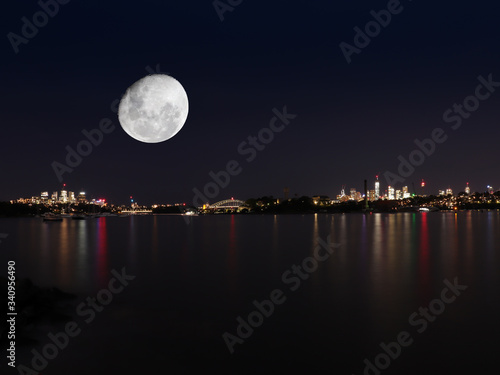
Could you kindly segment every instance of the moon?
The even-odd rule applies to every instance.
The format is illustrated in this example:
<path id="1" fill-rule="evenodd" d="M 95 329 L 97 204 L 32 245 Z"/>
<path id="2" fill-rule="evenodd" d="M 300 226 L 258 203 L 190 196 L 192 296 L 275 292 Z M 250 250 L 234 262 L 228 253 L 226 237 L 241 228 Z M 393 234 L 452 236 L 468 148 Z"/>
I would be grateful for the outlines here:
<path id="1" fill-rule="evenodd" d="M 120 102 L 118 112 L 119 121 L 124 131 L 133 138 L 144 143 L 157 143 L 165 141 L 176 135 L 185 124 L 188 114 L 189 106 L 187 94 L 180 82 L 168 75 L 162 74 L 153 74 L 142 78 L 129 87 Z"/>

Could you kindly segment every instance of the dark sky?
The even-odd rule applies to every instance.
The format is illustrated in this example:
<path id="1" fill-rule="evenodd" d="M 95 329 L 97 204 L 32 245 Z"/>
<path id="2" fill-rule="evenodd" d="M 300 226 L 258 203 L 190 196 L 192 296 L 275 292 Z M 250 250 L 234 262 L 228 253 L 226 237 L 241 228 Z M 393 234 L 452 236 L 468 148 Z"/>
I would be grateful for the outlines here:
<path id="1" fill-rule="evenodd" d="M 62 189 L 51 164 L 55 161 L 65 163 L 66 146 L 74 147 L 85 138 L 81 131 L 97 128 L 101 119 L 110 118 L 116 127 L 72 172 L 62 175 L 69 191 L 85 190 L 89 196 L 123 204 L 131 194 L 141 204 L 193 201 L 193 187 L 202 190 L 210 180 L 209 172 L 223 170 L 229 160 L 238 160 L 242 170 L 210 202 L 234 196 L 243 199 L 265 195 L 282 196 L 285 185 L 292 195 L 338 195 L 343 184 L 361 190 L 366 177 L 372 186 L 375 174 L 381 174 L 382 190 L 386 189 L 385 171 L 398 173 L 399 154 L 407 159 L 416 146 L 413 140 L 429 138 L 435 128 L 441 127 L 448 136 L 399 187 L 426 180 L 428 194 L 450 187 L 458 193 L 469 181 L 473 191 L 484 191 L 489 183 L 499 189 L 499 115 L 500 91 L 494 92 L 455 130 L 442 119 L 445 111 L 475 92 L 480 74 L 500 82 L 499 21 L 500 3 L 489 1 L 465 2 L 401 1 L 402 11 L 392 16 L 391 22 L 347 63 L 339 45 L 342 41 L 354 45 L 355 26 L 362 28 L 374 18 L 369 11 L 387 9 L 388 1 L 243 1 L 221 21 L 211 1 L 69 1 L 16 53 L 7 35 L 11 32 L 22 36 L 22 16 L 30 20 L 41 8 L 34 0 L 4 4 L 2 11 L 2 129 L 0 201 Z M 157 144 L 144 144 L 126 135 L 110 105 L 132 84 L 147 74 L 147 66 L 169 74 L 181 82 L 189 95 L 190 113 L 184 128 L 173 139 Z M 283 109 L 298 116 L 249 162 L 237 151 L 238 145 L 270 124 L 274 108 Z"/>

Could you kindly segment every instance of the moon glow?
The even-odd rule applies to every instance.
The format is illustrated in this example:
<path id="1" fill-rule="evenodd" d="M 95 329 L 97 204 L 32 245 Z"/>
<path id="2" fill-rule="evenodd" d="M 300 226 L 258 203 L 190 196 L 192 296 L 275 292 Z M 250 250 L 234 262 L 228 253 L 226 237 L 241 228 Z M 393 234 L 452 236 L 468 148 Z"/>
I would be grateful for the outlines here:
<path id="1" fill-rule="evenodd" d="M 119 122 L 126 133 L 136 140 L 147 143 L 158 143 L 170 139 L 178 133 L 186 122 L 189 108 L 188 97 L 182 85 L 173 77 L 163 74 L 153 74 L 139 80 L 129 87 L 120 102 L 118 112 Z"/>

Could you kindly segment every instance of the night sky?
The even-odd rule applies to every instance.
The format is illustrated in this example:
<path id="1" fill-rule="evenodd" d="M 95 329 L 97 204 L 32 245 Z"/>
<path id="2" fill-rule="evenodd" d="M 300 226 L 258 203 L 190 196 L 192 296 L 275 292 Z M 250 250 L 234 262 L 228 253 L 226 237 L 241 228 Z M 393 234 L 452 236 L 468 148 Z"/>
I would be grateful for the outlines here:
<path id="1" fill-rule="evenodd" d="M 114 204 L 126 203 L 131 195 L 142 204 L 192 202 L 194 188 L 202 190 L 210 180 L 209 172 L 223 170 L 230 160 L 237 160 L 242 170 L 211 202 L 230 197 L 244 199 L 266 195 L 283 196 L 283 187 L 289 187 L 291 195 L 338 195 L 343 185 L 362 190 L 365 177 L 372 187 L 375 175 L 380 174 L 382 191 L 388 188 L 383 172 L 398 173 L 399 154 L 407 159 L 416 146 L 413 140 L 430 138 L 435 128 L 442 128 L 447 136 L 411 175 L 395 187 L 418 185 L 425 178 L 428 195 L 449 187 L 459 193 L 469 181 L 472 191 L 485 191 L 488 184 L 499 190 L 499 117 L 500 89 L 481 89 L 481 95 L 492 94 L 454 131 L 442 114 L 475 92 L 479 75 L 500 82 L 499 16 L 500 4 L 490 1 L 465 2 L 403 1 L 389 23 L 348 63 L 339 46 L 343 42 L 354 45 L 355 27 L 363 28 L 374 19 L 370 11 L 387 9 L 388 1 L 245 1 L 224 13 L 222 23 L 211 1 L 72 1 L 60 6 L 57 14 L 15 53 L 7 34 L 22 35 L 23 16 L 30 20 L 41 8 L 34 0 L 4 4 L 2 11 L 2 129 L 0 201 L 39 195 L 41 191 L 59 191 L 65 182 L 69 191 L 86 191 L 89 198 L 105 198 Z M 188 94 L 190 110 L 185 126 L 173 139 L 157 144 L 145 144 L 130 138 L 120 127 L 115 106 L 128 87 L 157 68 L 180 81 Z M 60 182 L 52 167 L 54 161 L 65 163 L 66 146 L 74 147 L 85 138 L 81 131 L 95 129 L 105 117 L 111 119 L 116 128 Z M 286 106 L 288 112 L 297 115 L 251 162 L 237 150 L 240 144 L 269 125 L 275 107 L 280 111 Z"/>

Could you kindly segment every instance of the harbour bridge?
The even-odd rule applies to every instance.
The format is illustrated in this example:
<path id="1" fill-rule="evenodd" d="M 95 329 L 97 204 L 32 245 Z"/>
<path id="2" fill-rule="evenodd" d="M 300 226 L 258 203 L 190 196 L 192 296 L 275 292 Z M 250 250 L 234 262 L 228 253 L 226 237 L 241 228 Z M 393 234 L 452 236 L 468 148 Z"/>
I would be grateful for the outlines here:
<path id="1" fill-rule="evenodd" d="M 240 210 L 246 206 L 244 201 L 232 198 L 230 199 L 222 200 L 213 204 L 207 206 L 206 209 L 211 210 L 217 211 L 226 210 Z"/>

